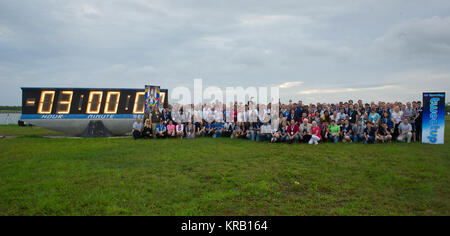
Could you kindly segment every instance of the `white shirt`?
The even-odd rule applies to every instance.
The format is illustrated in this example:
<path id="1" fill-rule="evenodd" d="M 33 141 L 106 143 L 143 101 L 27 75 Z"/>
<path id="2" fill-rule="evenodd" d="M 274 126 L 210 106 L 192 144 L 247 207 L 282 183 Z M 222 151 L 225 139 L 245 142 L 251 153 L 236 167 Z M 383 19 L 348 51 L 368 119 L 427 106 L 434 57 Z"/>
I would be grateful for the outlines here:
<path id="1" fill-rule="evenodd" d="M 269 133 L 273 133 L 271 131 L 271 126 L 269 125 L 262 125 L 261 128 L 261 133 L 265 134 L 267 133 L 271 134 Z"/>
<path id="2" fill-rule="evenodd" d="M 397 123 L 401 122 L 402 116 L 403 116 L 403 112 L 401 111 L 397 112 L 399 113 L 392 112 L 391 115 L 393 119 L 394 119 L 396 124 L 399 124 Z"/>
<path id="3" fill-rule="evenodd" d="M 142 123 L 138 123 L 136 120 L 133 124 L 133 128 L 132 131 L 133 133 L 134 129 L 138 129 L 138 130 L 142 131 L 143 125 Z"/>

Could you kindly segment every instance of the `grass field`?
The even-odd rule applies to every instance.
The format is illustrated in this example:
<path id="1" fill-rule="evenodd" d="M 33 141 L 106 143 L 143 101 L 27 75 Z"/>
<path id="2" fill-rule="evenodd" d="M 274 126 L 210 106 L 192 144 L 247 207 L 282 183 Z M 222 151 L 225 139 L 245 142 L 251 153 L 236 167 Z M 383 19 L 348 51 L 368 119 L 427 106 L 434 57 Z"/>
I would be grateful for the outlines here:
<path id="1" fill-rule="evenodd" d="M 0 126 L 0 136 L 17 135 L 21 137 L 0 140 L 0 215 L 450 215 L 450 122 L 446 122 L 446 145 L 400 144 L 364 145 L 360 144 L 322 144 L 317 146 L 258 143 L 239 140 L 223 139 L 167 140 L 133 140 L 129 138 L 110 139 L 106 138 L 84 139 L 60 138 L 42 138 L 41 135 L 55 135 L 54 132 L 34 127 Z"/>

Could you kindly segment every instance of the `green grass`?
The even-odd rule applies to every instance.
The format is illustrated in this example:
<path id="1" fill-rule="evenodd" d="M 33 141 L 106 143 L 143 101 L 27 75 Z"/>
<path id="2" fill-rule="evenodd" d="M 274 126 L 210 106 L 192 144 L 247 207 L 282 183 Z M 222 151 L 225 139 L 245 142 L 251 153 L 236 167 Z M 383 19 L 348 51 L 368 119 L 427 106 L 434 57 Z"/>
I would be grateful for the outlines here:
<path id="1" fill-rule="evenodd" d="M 316 146 L 260 143 L 227 139 L 163 140 L 145 140 L 94 138 L 96 139 L 44 138 L 33 136 L 42 134 L 43 130 L 35 128 L 22 130 L 18 127 L 0 126 L 0 136 L 5 132 L 28 136 L 0 140 L 0 215 L 450 215 L 450 144 L 450 122 L 446 124 L 446 145 L 398 144 L 364 145 L 360 144 L 323 144 Z"/>
<path id="2" fill-rule="evenodd" d="M 22 107 L 20 106 L 0 106 L 0 112 L 17 112 L 22 110 Z"/>
<path id="3" fill-rule="evenodd" d="M 36 136 L 60 136 L 64 135 L 64 134 L 46 129 L 35 126 L 31 126 L 20 127 L 16 125 L 0 125 L 0 136 L 27 136 L 31 137 Z"/>

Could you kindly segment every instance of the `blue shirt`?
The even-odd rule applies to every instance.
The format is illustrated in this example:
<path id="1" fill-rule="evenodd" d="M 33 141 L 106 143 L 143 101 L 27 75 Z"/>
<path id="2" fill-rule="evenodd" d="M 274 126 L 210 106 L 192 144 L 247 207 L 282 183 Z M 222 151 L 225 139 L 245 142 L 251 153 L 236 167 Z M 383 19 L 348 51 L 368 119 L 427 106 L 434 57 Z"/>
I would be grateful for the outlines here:
<path id="1" fill-rule="evenodd" d="M 217 128 L 218 130 L 223 128 L 223 123 L 221 122 L 216 122 L 215 126 L 216 130 Z"/>
<path id="2" fill-rule="evenodd" d="M 394 125 L 390 117 L 387 118 L 387 119 L 383 117 L 381 120 L 381 124 L 382 123 L 384 124 L 385 122 L 388 126 L 388 129 L 392 129 Z"/>
<path id="3" fill-rule="evenodd" d="M 380 115 L 377 113 L 374 114 L 372 113 L 369 114 L 369 119 L 371 123 L 376 124 L 380 118 Z"/>
<path id="4" fill-rule="evenodd" d="M 160 125 L 162 124 L 157 124 L 156 129 L 157 132 L 163 132 L 167 130 L 165 129 L 167 129 L 165 124 Z"/>
<path id="5" fill-rule="evenodd" d="M 208 124 L 205 125 L 206 129 L 211 129 L 215 127 L 213 124 L 206 123 Z"/>

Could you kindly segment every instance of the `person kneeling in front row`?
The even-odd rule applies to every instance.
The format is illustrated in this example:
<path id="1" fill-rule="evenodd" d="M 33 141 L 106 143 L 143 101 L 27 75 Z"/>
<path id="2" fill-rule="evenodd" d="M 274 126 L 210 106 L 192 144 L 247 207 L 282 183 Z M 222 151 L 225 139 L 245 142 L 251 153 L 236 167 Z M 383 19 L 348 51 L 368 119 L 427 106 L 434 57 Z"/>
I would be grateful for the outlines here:
<path id="1" fill-rule="evenodd" d="M 261 127 L 260 139 L 258 140 L 262 142 L 271 140 L 272 136 L 271 127 L 272 126 L 268 125 L 268 122 L 264 122 L 264 123 Z"/>
<path id="2" fill-rule="evenodd" d="M 377 128 L 370 122 L 369 122 L 364 132 L 364 136 L 365 138 L 364 143 L 367 144 L 374 144 L 375 142 L 375 138 L 377 134 Z"/>
<path id="3" fill-rule="evenodd" d="M 319 127 L 317 126 L 317 122 L 315 121 L 312 122 L 311 133 L 311 137 L 309 141 L 309 144 L 313 144 L 317 145 L 318 143 L 321 139 L 321 131 Z"/>
<path id="4" fill-rule="evenodd" d="M 188 124 L 185 129 L 186 133 L 186 137 L 187 139 L 191 139 L 195 138 L 195 127 L 192 123 L 192 121 L 189 121 Z"/>
<path id="5" fill-rule="evenodd" d="M 141 118 L 137 118 L 135 122 L 133 124 L 132 134 L 134 139 L 142 138 L 143 123 L 142 125 L 141 120 Z"/>
<path id="6" fill-rule="evenodd" d="M 399 130 L 399 135 L 397 139 L 399 142 L 403 142 L 407 141 L 409 143 L 411 142 L 412 134 L 412 127 L 410 123 L 408 123 L 408 119 L 404 119 L 402 123 L 401 122 L 398 128 Z"/>
<path id="7" fill-rule="evenodd" d="M 150 119 L 146 119 L 145 122 L 144 128 L 143 129 L 142 134 L 144 138 L 153 138 L 153 133 L 151 120 Z"/>
<path id="8" fill-rule="evenodd" d="M 158 125 L 157 123 L 156 130 L 156 137 L 158 138 L 162 138 L 166 137 L 167 131 L 166 125 L 164 124 L 162 120 L 161 119 Z"/>
<path id="9" fill-rule="evenodd" d="M 292 119 L 290 124 L 287 129 L 287 135 L 286 140 L 290 145 L 293 142 L 297 142 L 299 139 L 299 130 L 300 132 L 298 125 L 294 122 L 296 121 Z"/>

